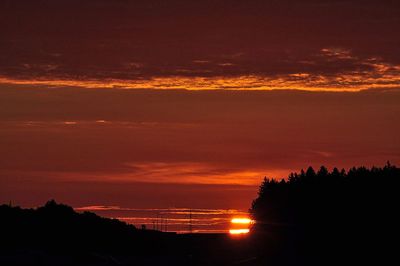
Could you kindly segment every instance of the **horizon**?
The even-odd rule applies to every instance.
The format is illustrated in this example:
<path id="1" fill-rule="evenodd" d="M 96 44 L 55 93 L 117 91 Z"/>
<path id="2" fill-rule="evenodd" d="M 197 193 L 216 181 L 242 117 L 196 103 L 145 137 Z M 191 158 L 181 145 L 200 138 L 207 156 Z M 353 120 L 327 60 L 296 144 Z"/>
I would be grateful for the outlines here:
<path id="1" fill-rule="evenodd" d="M 181 207 L 153 208 L 133 208 L 121 206 L 89 205 L 91 206 L 71 206 L 77 213 L 92 212 L 102 217 L 119 220 L 128 224 L 134 225 L 138 229 L 153 230 L 163 232 L 168 232 L 180 234 L 229 234 L 233 236 L 250 233 L 250 225 L 258 222 L 248 218 L 251 217 L 250 209 L 215 209 L 193 208 L 189 206 Z M 381 168 L 377 165 L 367 166 L 354 166 L 348 169 L 334 167 L 330 169 L 322 165 L 314 170 L 311 166 L 303 168 L 298 172 L 291 172 L 288 176 L 283 178 L 264 177 L 263 183 L 266 180 L 284 181 L 289 181 L 292 175 L 299 175 L 306 170 L 312 168 L 317 174 L 320 169 L 324 168 L 330 173 L 336 168 L 338 171 L 347 173 L 353 169 L 362 168 L 368 169 Z M 33 206 L 27 206 L 17 205 L 11 200 L 2 204 L 16 207 L 36 209 L 44 205 L 44 203 Z M 385 166 L 396 167 L 396 166 L 387 161 Z M 260 191 L 261 183 L 257 190 Z M 62 204 L 66 204 L 66 202 L 58 202 Z M 255 197 L 250 201 L 255 201 Z M 50 198 L 46 203 L 50 202 Z M 51 201 L 58 201 L 53 199 Z"/>

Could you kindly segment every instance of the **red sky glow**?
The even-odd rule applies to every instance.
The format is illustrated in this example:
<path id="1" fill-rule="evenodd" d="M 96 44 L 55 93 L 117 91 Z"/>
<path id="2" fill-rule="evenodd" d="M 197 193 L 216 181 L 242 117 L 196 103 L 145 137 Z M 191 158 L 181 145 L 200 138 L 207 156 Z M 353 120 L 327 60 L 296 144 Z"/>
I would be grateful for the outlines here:
<path id="1" fill-rule="evenodd" d="M 185 224 L 183 209 L 197 209 L 199 231 L 218 230 L 229 224 L 230 215 L 226 209 L 245 214 L 256 196 L 258 186 L 264 177 L 286 178 L 290 172 L 311 166 L 340 167 L 383 165 L 387 161 L 400 165 L 400 34 L 400 3 L 396 1 L 349 0 L 263 1 L 134 1 L 76 0 L 46 1 L 7 0 L 0 3 L 0 202 L 12 202 L 24 206 L 37 206 L 52 198 L 69 204 L 82 211 L 89 206 L 98 213 L 136 223 L 152 222 L 155 212 L 150 215 L 144 210 L 167 209 L 172 223 Z M 209 223 L 220 219 L 224 222 L 215 226 Z"/>

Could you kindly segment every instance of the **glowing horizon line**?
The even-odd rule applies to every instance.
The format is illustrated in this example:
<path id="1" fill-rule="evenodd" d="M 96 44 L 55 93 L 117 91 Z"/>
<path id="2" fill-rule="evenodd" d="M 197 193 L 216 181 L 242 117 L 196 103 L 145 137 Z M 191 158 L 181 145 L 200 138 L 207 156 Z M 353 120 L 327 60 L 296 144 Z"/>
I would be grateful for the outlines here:
<path id="1" fill-rule="evenodd" d="M 151 211 L 149 212 L 158 211 L 168 213 L 182 213 L 186 214 L 190 211 L 195 214 L 199 213 L 207 213 L 211 214 L 220 213 L 228 215 L 229 214 L 243 214 L 247 212 L 245 210 L 235 209 L 223 209 L 209 208 L 211 209 L 203 208 L 188 208 L 184 207 L 178 208 L 180 207 L 158 208 L 132 208 L 122 207 L 114 205 L 115 206 L 97 205 L 92 205 L 90 206 L 86 206 L 76 207 L 73 209 L 80 211 L 90 210 L 97 211 Z"/>

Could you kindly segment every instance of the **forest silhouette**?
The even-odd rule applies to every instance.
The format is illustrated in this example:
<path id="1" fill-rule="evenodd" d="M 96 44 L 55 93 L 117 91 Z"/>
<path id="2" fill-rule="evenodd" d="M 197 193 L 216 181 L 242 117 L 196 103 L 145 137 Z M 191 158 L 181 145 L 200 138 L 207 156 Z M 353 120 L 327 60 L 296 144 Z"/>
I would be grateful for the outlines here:
<path id="1" fill-rule="evenodd" d="M 265 178 L 259 189 L 258 197 L 252 202 L 250 213 L 255 221 L 250 236 L 233 239 L 227 235 L 199 234 L 176 234 L 140 229 L 115 219 L 103 218 L 91 212 L 76 213 L 71 207 L 51 200 L 42 207 L 34 209 L 24 209 L 6 204 L 0 206 L 0 265 L 196 265 L 357 265 L 374 262 L 385 265 L 397 254 L 395 246 L 390 244 L 395 238 L 399 194 L 398 193 L 400 169 L 388 163 L 383 167 L 354 167 L 346 171 L 335 168 L 330 172 L 324 165 L 316 172 L 311 166 L 305 171 L 290 174 L 287 179 L 278 180 Z"/>
<path id="2" fill-rule="evenodd" d="M 298 173 L 291 173 L 287 180 L 264 179 L 259 189 L 258 198 L 254 200 L 250 211 L 257 222 L 253 228 L 254 234 L 259 237 L 258 242 L 269 244 L 274 251 L 275 258 L 283 264 L 282 258 L 287 264 L 294 265 L 300 263 L 306 265 L 347 264 L 376 261 L 382 263 L 382 259 L 388 259 L 392 248 L 388 242 L 397 227 L 396 220 L 399 198 L 398 188 L 399 188 L 400 169 L 388 163 L 383 167 L 354 167 L 346 171 L 335 168 L 330 172 L 322 165 L 317 172 L 311 167 Z M 280 240 L 272 244 L 267 241 L 272 238 Z"/>

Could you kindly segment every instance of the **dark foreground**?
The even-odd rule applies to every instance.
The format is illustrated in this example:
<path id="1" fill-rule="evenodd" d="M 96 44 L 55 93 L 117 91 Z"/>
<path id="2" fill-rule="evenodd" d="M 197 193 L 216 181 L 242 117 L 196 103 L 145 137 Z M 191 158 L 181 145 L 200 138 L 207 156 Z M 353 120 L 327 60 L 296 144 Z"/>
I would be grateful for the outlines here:
<path id="1" fill-rule="evenodd" d="M 159 265 L 267 265 L 271 266 L 302 265 L 312 266 L 331 265 L 399 265 L 398 232 L 398 216 L 400 177 L 400 168 L 388 164 L 381 168 L 353 168 L 348 171 L 334 169 L 330 173 L 323 167 L 316 173 L 311 167 L 305 172 L 291 174 L 287 181 L 283 180 L 279 182 L 267 179 L 261 184 L 258 198 L 253 202 L 251 212 L 256 221 L 251 234 L 239 237 L 222 234 L 190 234 L 180 235 L 150 230 L 140 230 L 121 221 L 101 217 L 89 212 L 77 213 L 69 206 L 50 201 L 45 206 L 34 209 L 23 209 L 9 205 L 0 205 L 0 265 Z"/>
<path id="2" fill-rule="evenodd" d="M 45 206 L 35 209 L 23 209 L 6 205 L 0 206 L 0 265 L 157 265 L 254 265 L 255 255 L 251 246 L 251 237 L 234 237 L 224 234 L 179 234 L 137 229 L 133 226 L 120 221 L 101 217 L 89 212 L 77 213 L 69 206 L 50 201 Z"/>
<path id="3" fill-rule="evenodd" d="M 242 236 L 233 236 L 225 234 L 177 234 L 138 229 L 119 221 L 100 217 L 92 213 L 76 213 L 70 207 L 51 201 L 43 207 L 33 210 L 4 205 L 0 206 L 0 231 L 1 235 L 0 250 L 0 265 L 99 265 L 219 265 L 360 265 L 366 262 L 375 262 L 380 265 L 389 265 L 390 258 L 387 254 L 397 255 L 396 251 L 386 250 L 384 255 L 373 247 L 388 244 L 375 242 L 368 236 L 369 232 L 365 232 L 366 243 L 376 243 L 372 246 L 348 243 L 348 238 L 338 239 L 331 236 L 332 228 L 326 228 L 318 232 L 317 236 L 295 227 L 284 225 L 269 225 L 262 231 L 255 230 L 251 234 Z"/>
<path id="4" fill-rule="evenodd" d="M 92 251 L 86 250 L 49 248 L 24 248 L 8 250 L 4 248 L 0 253 L 0 265 L 258 265 L 256 256 L 249 247 L 249 239 L 231 239 L 229 235 L 219 234 L 208 235 L 198 234 L 192 235 L 187 235 L 163 236 L 163 241 L 167 242 L 164 250 L 157 250 L 156 246 L 154 251 L 138 252 L 133 248 L 124 252 L 112 251 Z"/>
<path id="5" fill-rule="evenodd" d="M 269 226 L 267 230 L 240 236 L 233 236 L 226 234 L 179 234 L 137 229 L 133 226 L 120 221 L 101 217 L 89 212 L 77 213 L 69 206 L 50 201 L 45 206 L 35 209 L 23 209 L 6 205 L 0 206 L 0 231 L 1 235 L 0 250 L 0 265 L 119 265 L 258 265 L 310 265 L 310 263 L 317 265 L 314 254 L 305 252 L 295 241 L 302 242 L 293 238 L 299 234 L 286 226 Z"/>
<path id="6" fill-rule="evenodd" d="M 351 249 L 343 248 L 338 242 L 334 249 L 324 250 L 326 245 L 315 243 L 315 249 L 306 250 L 309 245 L 301 246 L 301 241 L 293 238 L 291 233 L 285 229 L 266 234 L 262 237 L 251 235 L 235 237 L 225 234 L 192 234 L 178 235 L 161 233 L 156 236 L 145 236 L 153 241 L 141 241 L 139 236 L 136 243 L 119 250 L 109 247 L 105 249 L 94 249 L 90 246 L 85 248 L 80 243 L 81 239 L 77 239 L 76 242 L 52 243 L 55 245 L 22 247 L 3 247 L 0 252 L 0 265 L 55 265 L 76 266 L 91 265 L 95 266 L 112 265 L 146 265 L 150 266 L 161 265 L 215 265 L 219 266 L 230 265 L 335 265 L 363 265 L 370 261 L 372 265 L 394 265 L 397 252 L 395 249 L 387 250 L 383 254 L 379 251 L 370 249 L 364 252 L 357 247 Z M 109 243 L 117 246 L 121 243 Z M 343 245 L 347 246 L 344 239 Z"/>

